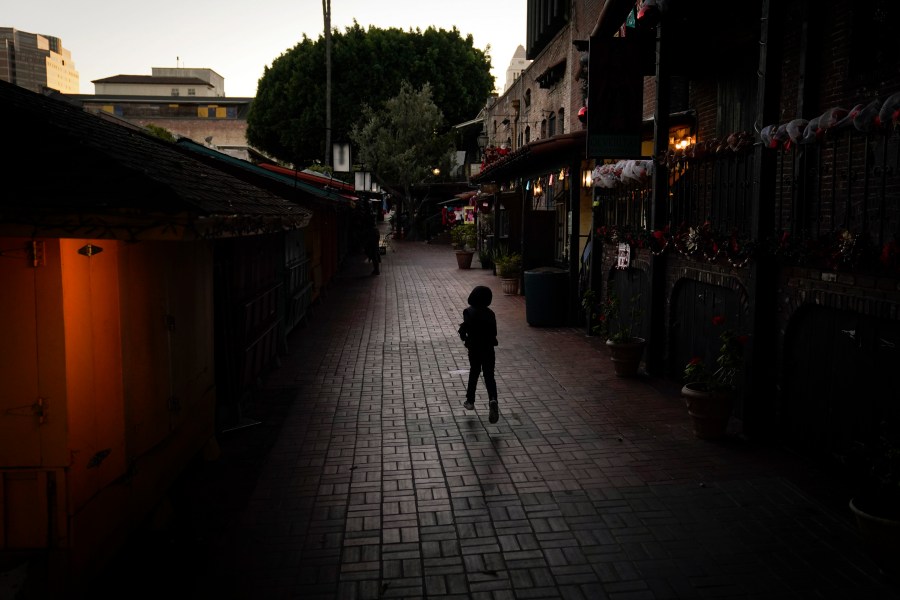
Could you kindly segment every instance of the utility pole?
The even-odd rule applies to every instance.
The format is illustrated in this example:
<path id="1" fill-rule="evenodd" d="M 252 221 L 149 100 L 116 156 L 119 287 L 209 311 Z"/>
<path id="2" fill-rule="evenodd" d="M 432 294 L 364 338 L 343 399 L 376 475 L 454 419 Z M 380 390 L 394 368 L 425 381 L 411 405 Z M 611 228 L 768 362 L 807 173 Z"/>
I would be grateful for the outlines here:
<path id="1" fill-rule="evenodd" d="M 325 140 L 325 166 L 332 166 L 331 117 L 331 74 L 332 70 L 331 57 L 332 44 L 331 37 L 331 0 L 322 0 L 324 21 L 324 26 L 326 66 L 326 89 L 325 93 L 326 115 L 325 131 L 326 135 Z"/>

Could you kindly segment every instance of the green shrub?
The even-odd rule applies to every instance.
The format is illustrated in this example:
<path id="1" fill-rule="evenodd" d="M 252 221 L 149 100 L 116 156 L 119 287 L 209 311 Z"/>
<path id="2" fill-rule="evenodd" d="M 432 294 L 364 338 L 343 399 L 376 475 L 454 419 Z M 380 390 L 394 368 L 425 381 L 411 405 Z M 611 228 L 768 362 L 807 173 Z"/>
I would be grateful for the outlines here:
<path id="1" fill-rule="evenodd" d="M 456 249 L 474 249 L 476 242 L 476 225 L 468 222 L 455 225 L 451 230 L 451 239 L 453 244 Z"/>

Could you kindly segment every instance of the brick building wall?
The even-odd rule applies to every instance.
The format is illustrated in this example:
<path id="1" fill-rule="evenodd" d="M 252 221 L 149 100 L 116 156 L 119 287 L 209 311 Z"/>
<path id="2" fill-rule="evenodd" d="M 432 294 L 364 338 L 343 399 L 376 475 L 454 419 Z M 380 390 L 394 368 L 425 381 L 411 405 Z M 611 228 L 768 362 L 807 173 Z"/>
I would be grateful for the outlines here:
<path id="1" fill-rule="evenodd" d="M 490 144 L 499 145 L 510 141 L 510 149 L 516 149 L 525 143 L 525 130 L 529 131 L 528 141 L 532 142 L 549 136 L 548 124 L 550 111 L 558 118 L 561 109 L 563 114 L 563 123 L 556 123 L 555 134 L 566 133 L 582 129 L 584 125 L 578 120 L 578 111 L 583 106 L 581 82 L 576 79 L 581 67 L 581 56 L 587 52 L 578 50 L 574 42 L 588 42 L 604 0 L 580 0 L 572 3 L 569 23 L 537 55 L 529 66 L 504 94 L 488 104 L 486 111 L 486 124 Z M 565 70 L 562 78 L 547 88 L 542 88 L 537 78 L 564 60 Z M 515 103 L 519 106 L 519 121 L 514 123 Z M 510 122 L 504 125 L 503 120 L 509 118 Z M 531 101 L 525 102 L 529 94 Z"/>

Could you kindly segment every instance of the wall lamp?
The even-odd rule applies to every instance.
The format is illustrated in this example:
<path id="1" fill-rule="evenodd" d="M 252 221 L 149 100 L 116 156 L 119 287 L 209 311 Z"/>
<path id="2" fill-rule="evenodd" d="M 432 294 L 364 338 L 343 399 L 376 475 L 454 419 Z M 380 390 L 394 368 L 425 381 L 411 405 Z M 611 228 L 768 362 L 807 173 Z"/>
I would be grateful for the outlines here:
<path id="1" fill-rule="evenodd" d="M 581 184 L 583 188 L 590 188 L 592 185 L 592 169 L 582 169 L 582 177 Z"/>

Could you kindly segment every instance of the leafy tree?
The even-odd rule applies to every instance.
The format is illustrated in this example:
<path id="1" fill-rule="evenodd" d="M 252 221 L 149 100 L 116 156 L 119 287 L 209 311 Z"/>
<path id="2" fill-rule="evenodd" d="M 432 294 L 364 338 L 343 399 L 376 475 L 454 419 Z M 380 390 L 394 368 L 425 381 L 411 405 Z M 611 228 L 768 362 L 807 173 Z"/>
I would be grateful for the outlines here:
<path id="1" fill-rule="evenodd" d="M 163 140 L 171 142 L 176 142 L 176 137 L 172 132 L 165 128 L 156 125 L 149 122 L 145 127 L 148 133 Z"/>
<path id="2" fill-rule="evenodd" d="M 363 120 L 352 129 L 349 134 L 352 141 L 359 149 L 358 158 L 373 174 L 382 187 L 401 199 L 399 214 L 406 210 L 416 216 L 419 212 L 419 205 L 412 205 L 411 187 L 431 176 L 432 170 L 436 167 L 446 172 L 451 164 L 453 145 L 452 133 L 438 133 L 444 123 L 444 115 L 432 99 L 432 90 L 430 84 L 425 84 L 417 92 L 410 83 L 403 81 L 399 93 L 385 102 L 382 108 L 377 109 L 367 105 L 362 106 Z M 404 198 L 408 204 L 403 206 Z"/>
<path id="3" fill-rule="evenodd" d="M 415 89 L 430 83 L 433 101 L 444 115 L 444 128 L 472 118 L 484 105 L 494 86 L 489 51 L 475 48 L 471 34 L 464 38 L 455 27 L 449 31 L 432 27 L 406 31 L 396 28 L 382 29 L 371 26 L 365 30 L 355 22 L 342 33 L 336 29 L 332 32 L 331 139 L 336 142 L 349 141 L 349 132 L 363 117 L 363 103 L 377 108 L 397 93 L 403 81 L 408 81 Z M 298 44 L 275 59 L 260 78 L 256 96 L 249 110 L 247 137 L 251 144 L 281 161 L 299 166 L 311 164 L 325 157 L 326 122 L 326 46 L 323 35 L 316 42 L 305 36 Z"/>

